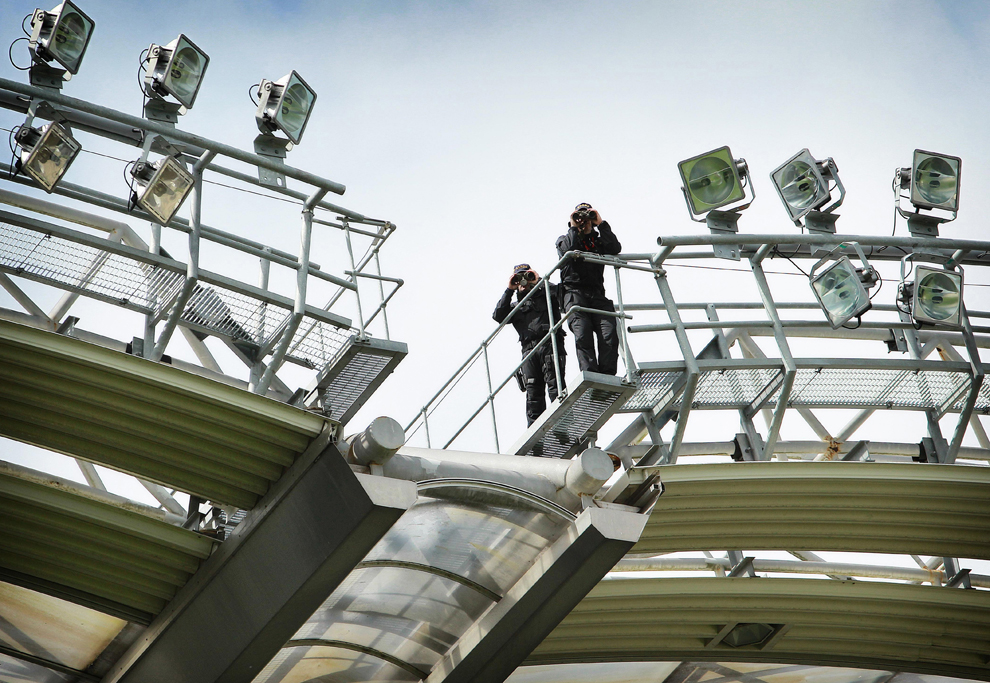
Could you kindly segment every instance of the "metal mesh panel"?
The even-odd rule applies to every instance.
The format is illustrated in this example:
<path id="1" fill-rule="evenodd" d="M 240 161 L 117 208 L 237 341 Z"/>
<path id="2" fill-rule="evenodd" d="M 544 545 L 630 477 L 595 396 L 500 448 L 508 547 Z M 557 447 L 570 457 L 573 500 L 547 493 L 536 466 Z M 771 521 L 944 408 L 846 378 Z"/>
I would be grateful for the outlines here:
<path id="1" fill-rule="evenodd" d="M 586 435 L 589 429 L 621 396 L 622 392 L 591 388 L 583 393 L 549 428 L 543 436 L 526 454 L 545 457 L 561 458 Z"/>
<path id="2" fill-rule="evenodd" d="M 185 322 L 231 338 L 236 342 L 263 344 L 276 334 L 288 317 L 291 311 L 287 308 L 268 303 L 226 288 L 210 284 L 200 283 L 195 286 L 191 295 L 184 308 L 181 318 Z"/>
<path id="3" fill-rule="evenodd" d="M 665 371 L 653 372 L 640 370 L 639 385 L 636 391 L 626 402 L 619 412 L 639 412 L 652 409 L 659 404 L 666 405 L 674 398 L 674 387 L 684 373 L 680 371 Z"/>
<path id="4" fill-rule="evenodd" d="M 309 319 L 303 322 L 297 334 L 297 338 L 290 347 L 291 355 L 306 361 L 316 368 L 323 368 L 330 365 L 350 337 L 351 329 L 342 329 L 330 324 Z"/>
<path id="5" fill-rule="evenodd" d="M 955 372 L 919 371 L 874 368 L 868 369 L 850 369 L 820 368 L 820 369 L 798 369 L 789 405 L 798 406 L 844 407 L 874 407 L 942 410 L 957 400 L 960 391 L 964 391 L 971 381 L 967 373 Z"/>
<path id="6" fill-rule="evenodd" d="M 738 369 L 724 369 L 701 373 L 692 406 L 698 408 L 737 407 L 741 405 L 748 405 L 756 401 L 781 373 L 777 368 L 742 368 Z"/>
<path id="7" fill-rule="evenodd" d="M 63 289 L 69 289 L 149 312 L 157 309 L 175 295 L 183 280 L 182 274 L 61 238 L 0 222 L 0 267 L 16 274 L 22 274 Z"/>
<path id="8" fill-rule="evenodd" d="M 391 356 L 387 356 L 362 352 L 358 352 L 351 358 L 347 364 L 336 376 L 326 388 L 323 396 L 324 408 L 332 419 L 341 421 L 343 416 L 354 403 L 379 375 L 392 360 Z"/>

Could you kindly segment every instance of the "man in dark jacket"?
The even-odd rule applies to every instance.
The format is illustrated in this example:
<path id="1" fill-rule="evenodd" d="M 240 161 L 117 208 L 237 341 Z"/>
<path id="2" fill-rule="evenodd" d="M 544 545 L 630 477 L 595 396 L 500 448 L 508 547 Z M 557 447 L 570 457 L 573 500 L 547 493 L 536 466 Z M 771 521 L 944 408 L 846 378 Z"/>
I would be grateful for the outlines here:
<path id="1" fill-rule="evenodd" d="M 615 317 L 576 311 L 569 320 L 569 326 L 574 336 L 580 370 L 612 375 L 617 374 L 618 338 Z M 559 258 L 569 251 L 578 251 L 602 255 L 615 255 L 620 253 L 621 245 L 609 226 L 589 204 L 581 202 L 570 216 L 568 232 L 558 238 L 556 245 Z M 564 310 L 568 311 L 574 306 L 614 312 L 614 303 L 605 296 L 604 279 L 604 265 L 573 259 L 561 267 L 561 284 L 564 294 Z M 595 341 L 596 335 L 598 340 L 598 353 L 596 358 Z"/>
<path id="2" fill-rule="evenodd" d="M 515 310 L 511 322 L 518 334 L 524 358 L 547 335 L 551 326 L 545 290 L 536 291 L 526 302 L 518 303 L 539 283 L 539 276 L 526 263 L 515 266 L 507 288 L 500 299 L 493 314 L 494 320 L 501 323 Z M 551 402 L 558 396 L 557 375 L 554 367 L 552 342 L 548 339 L 521 367 L 521 375 L 526 394 L 526 408 L 527 424 L 531 425 L 546 409 L 545 390 L 548 394 Z M 559 309 L 557 285 L 549 284 L 554 322 L 559 322 L 562 316 Z M 557 331 L 557 344 L 560 374 L 563 381 L 565 360 L 562 330 Z M 516 292 L 517 301 L 511 301 L 513 292 Z"/>

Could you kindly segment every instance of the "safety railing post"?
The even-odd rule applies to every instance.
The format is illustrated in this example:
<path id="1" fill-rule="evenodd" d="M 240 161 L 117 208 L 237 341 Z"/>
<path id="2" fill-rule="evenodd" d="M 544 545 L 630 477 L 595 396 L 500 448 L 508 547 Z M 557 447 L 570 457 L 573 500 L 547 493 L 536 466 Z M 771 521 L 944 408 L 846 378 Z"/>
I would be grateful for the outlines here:
<path id="1" fill-rule="evenodd" d="M 384 288 L 383 281 L 379 279 L 378 284 L 380 299 L 380 308 L 382 312 L 382 316 L 384 328 L 384 332 L 386 340 L 390 340 L 390 335 L 387 315 L 386 300 L 384 293 Z M 374 247 L 374 257 L 377 275 L 381 278 L 382 274 L 380 263 L 378 246 Z"/>
<path id="2" fill-rule="evenodd" d="M 492 388 L 491 375 L 488 354 L 488 346 L 486 342 L 483 346 L 483 352 L 487 383 L 488 393 L 488 401 L 490 408 L 495 445 L 495 453 L 501 452 L 500 451 L 496 413 Z"/>
<path id="3" fill-rule="evenodd" d="M 425 405 L 422 410 L 422 417 L 427 444 L 428 449 L 432 447 L 429 429 L 428 420 L 428 410 Z"/>
<path id="4" fill-rule="evenodd" d="M 349 256 L 351 268 L 351 280 L 355 287 L 355 295 L 357 307 L 359 328 L 358 339 L 365 339 L 365 324 L 363 315 L 360 291 L 358 283 L 357 270 L 355 263 L 350 234 L 349 223 L 346 218 L 341 221 L 344 228 L 346 244 Z"/>
<path id="5" fill-rule="evenodd" d="M 558 397 L 562 400 L 567 394 L 567 390 L 564 384 L 559 361 L 559 353 L 557 335 L 551 332 L 551 351 L 558 391 Z M 553 312 L 552 297 L 551 288 L 549 280 L 549 276 L 543 278 L 542 284 L 545 291 L 549 323 L 551 331 L 555 324 Z"/>
<path id="6" fill-rule="evenodd" d="M 617 264 L 614 268 L 615 272 L 617 299 L 620 316 L 618 320 L 620 332 L 620 337 L 623 348 L 626 371 L 625 380 L 631 383 L 635 381 L 636 366 L 629 347 L 626 323 L 624 302 L 623 299 L 620 273 L 621 269 Z"/>

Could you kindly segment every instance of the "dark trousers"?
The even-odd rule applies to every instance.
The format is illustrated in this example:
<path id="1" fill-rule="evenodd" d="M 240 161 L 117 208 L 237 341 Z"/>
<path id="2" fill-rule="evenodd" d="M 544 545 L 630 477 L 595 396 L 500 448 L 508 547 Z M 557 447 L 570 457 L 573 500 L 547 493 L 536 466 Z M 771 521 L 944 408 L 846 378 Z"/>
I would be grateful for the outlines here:
<path id="1" fill-rule="evenodd" d="M 546 409 L 546 402 L 545 393 L 548 394 L 551 402 L 557 398 L 558 390 L 551 343 L 549 340 L 521 366 L 521 372 L 526 394 L 526 408 L 527 426 L 531 425 Z M 563 340 L 558 337 L 558 348 L 560 352 L 560 373 L 563 381 L 565 365 L 565 357 L 563 353 Z M 523 351 L 524 356 L 533 348 L 524 346 Z"/>
<path id="2" fill-rule="evenodd" d="M 616 376 L 617 370 L 619 340 L 616 328 L 616 318 L 583 312 L 575 312 L 567 322 L 574 336 L 578 363 L 581 370 Z M 603 293 L 578 290 L 566 290 L 564 296 L 565 312 L 575 305 L 614 313 L 614 303 L 605 297 Z M 597 336 L 598 352 L 596 357 L 595 344 Z"/>

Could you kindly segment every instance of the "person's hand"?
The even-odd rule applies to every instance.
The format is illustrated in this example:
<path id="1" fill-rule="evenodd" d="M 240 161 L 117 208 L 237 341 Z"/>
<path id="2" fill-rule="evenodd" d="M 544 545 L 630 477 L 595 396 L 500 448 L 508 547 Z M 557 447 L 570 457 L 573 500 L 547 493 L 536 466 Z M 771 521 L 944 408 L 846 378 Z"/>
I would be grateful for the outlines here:
<path id="1" fill-rule="evenodd" d="M 517 290 L 518 288 L 519 280 L 517 280 L 517 276 L 515 275 L 511 276 L 509 282 L 507 286 L 509 290 Z"/>
<path id="2" fill-rule="evenodd" d="M 591 209 L 590 214 L 590 221 L 592 225 L 596 227 L 601 224 L 603 220 L 600 215 L 595 209 Z"/>

